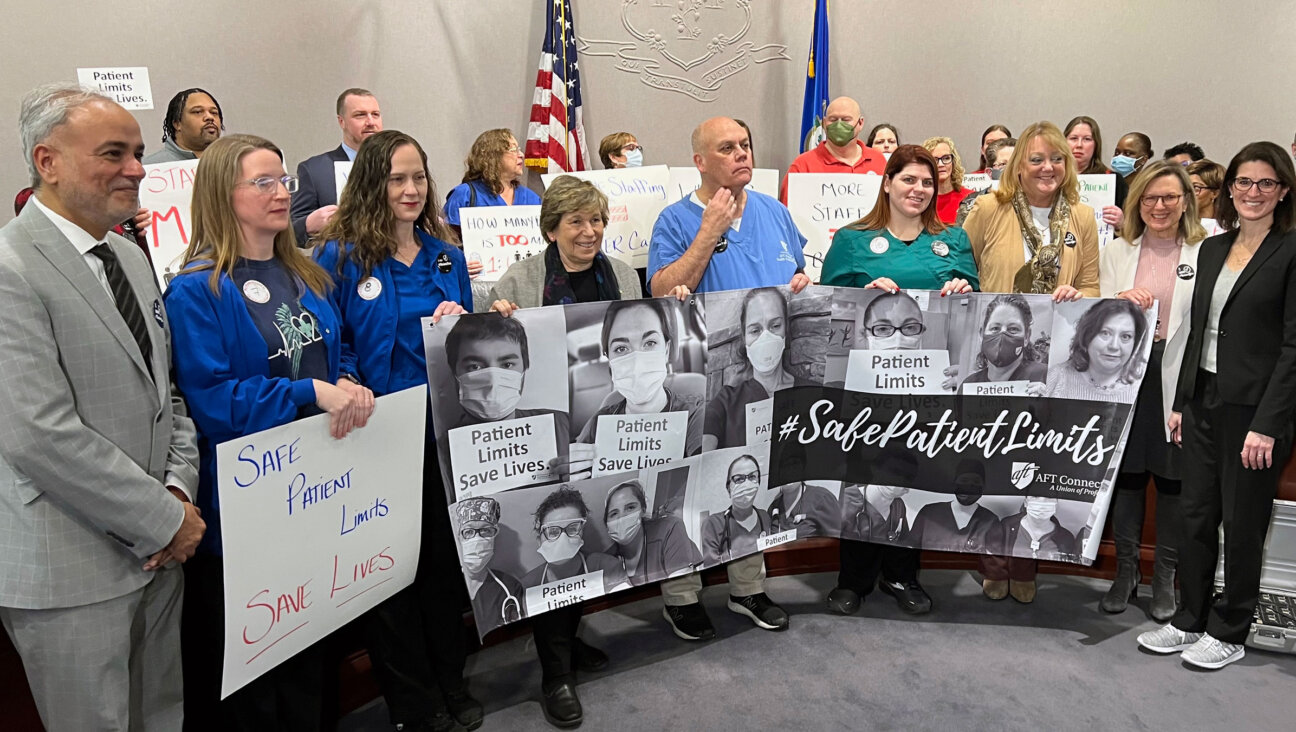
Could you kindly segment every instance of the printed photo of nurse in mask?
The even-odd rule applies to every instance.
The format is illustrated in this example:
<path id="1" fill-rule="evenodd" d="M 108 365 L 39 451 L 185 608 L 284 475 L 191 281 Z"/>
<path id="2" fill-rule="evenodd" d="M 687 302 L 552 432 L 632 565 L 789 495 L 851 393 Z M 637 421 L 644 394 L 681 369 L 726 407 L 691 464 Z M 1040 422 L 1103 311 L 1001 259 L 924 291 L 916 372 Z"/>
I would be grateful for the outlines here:
<path id="1" fill-rule="evenodd" d="M 672 514 L 656 515 L 650 508 L 640 480 L 628 480 L 613 487 L 608 491 L 604 513 L 604 520 L 612 543 L 606 553 L 620 559 L 629 583 L 637 586 L 692 572 L 702 561 L 702 554 L 688 537 L 686 527 L 681 519 Z"/>
<path id="2" fill-rule="evenodd" d="M 515 622 L 526 615 L 522 584 L 516 577 L 501 569 L 493 569 L 490 565 L 495 555 L 495 542 L 500 530 L 500 506 L 493 497 L 468 498 L 454 505 L 451 511 L 456 519 L 456 537 L 465 578 L 477 625 L 485 631 L 509 623 Z"/>
<path id="3" fill-rule="evenodd" d="M 963 357 L 946 372 L 945 388 L 952 391 L 961 388 L 963 394 L 978 394 L 977 384 L 1013 384 L 1011 390 L 987 393 L 1022 395 L 1042 392 L 1047 381 L 1050 336 L 1053 322 L 1053 304 L 1048 296 L 1028 297 L 1020 294 L 978 295 L 969 296 L 956 305 L 951 330 L 951 351 Z"/>
<path id="4" fill-rule="evenodd" d="M 776 391 L 797 386 L 822 385 L 830 290 L 810 286 L 794 296 L 787 287 L 767 287 L 744 291 L 733 291 L 703 295 L 707 306 L 708 354 L 707 404 L 703 445 L 706 450 L 740 447 L 752 444 L 748 422 L 749 406 L 770 399 Z M 757 442 L 769 440 L 766 432 Z"/>

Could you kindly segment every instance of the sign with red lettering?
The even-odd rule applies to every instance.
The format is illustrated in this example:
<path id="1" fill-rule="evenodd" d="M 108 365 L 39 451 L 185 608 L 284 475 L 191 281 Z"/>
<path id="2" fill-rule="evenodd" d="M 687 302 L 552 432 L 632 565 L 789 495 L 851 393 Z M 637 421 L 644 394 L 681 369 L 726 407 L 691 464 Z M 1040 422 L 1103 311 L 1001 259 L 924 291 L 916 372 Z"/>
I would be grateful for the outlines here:
<path id="1" fill-rule="evenodd" d="M 462 237 L 465 254 L 469 262 L 480 262 L 484 268 L 477 278 L 488 283 L 498 281 L 510 265 L 544 252 L 548 243 L 541 234 L 539 220 L 541 205 L 463 207 L 460 211 Z"/>
<path id="2" fill-rule="evenodd" d="M 140 186 L 140 205 L 151 212 L 150 222 L 145 230 L 157 276 L 164 286 L 180 267 L 192 233 L 190 205 L 198 159 L 174 162 L 145 165 L 146 175 Z"/>
<path id="3" fill-rule="evenodd" d="M 670 202 L 670 172 L 666 165 L 587 171 L 541 175 L 546 188 L 560 175 L 570 175 L 590 182 L 601 190 L 608 198 L 609 220 L 605 225 L 602 248 L 607 256 L 620 259 L 634 267 L 646 267 L 649 245 L 653 227 L 659 214 Z"/>
<path id="4" fill-rule="evenodd" d="M 411 584 L 417 565 L 421 526 L 421 486 L 427 401 L 425 386 L 378 398 L 370 423 L 339 441 L 330 437 L 328 415 L 319 415 L 217 445 L 217 475 L 224 560 L 225 632 L 222 699 Z"/>

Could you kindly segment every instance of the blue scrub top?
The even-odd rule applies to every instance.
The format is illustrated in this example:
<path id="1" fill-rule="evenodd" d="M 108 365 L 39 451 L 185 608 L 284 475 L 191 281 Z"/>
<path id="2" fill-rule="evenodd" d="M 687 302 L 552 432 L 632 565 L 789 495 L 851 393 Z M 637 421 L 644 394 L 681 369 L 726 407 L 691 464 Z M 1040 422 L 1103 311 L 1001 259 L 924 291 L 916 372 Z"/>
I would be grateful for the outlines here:
<path id="1" fill-rule="evenodd" d="M 459 209 L 472 205 L 478 207 L 509 205 L 502 197 L 490 190 L 489 186 L 479 180 L 468 183 L 463 183 L 450 190 L 444 208 L 447 222 L 452 225 L 460 226 Z M 514 190 L 514 200 L 512 205 L 541 205 L 541 197 L 530 189 L 519 184 Z M 475 190 L 475 203 L 473 194 Z"/>

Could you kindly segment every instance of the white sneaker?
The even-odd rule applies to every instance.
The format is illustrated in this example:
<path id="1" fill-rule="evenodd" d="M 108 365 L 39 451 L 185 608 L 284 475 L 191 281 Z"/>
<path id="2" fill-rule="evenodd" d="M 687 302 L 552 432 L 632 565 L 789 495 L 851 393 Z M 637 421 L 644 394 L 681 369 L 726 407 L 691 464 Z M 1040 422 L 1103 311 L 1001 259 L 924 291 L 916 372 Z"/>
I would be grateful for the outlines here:
<path id="1" fill-rule="evenodd" d="M 1160 629 L 1144 632 L 1137 637 L 1138 644 L 1149 651 L 1161 654 L 1167 654 L 1184 651 L 1204 637 L 1204 633 L 1188 633 L 1168 624 Z"/>
<path id="2" fill-rule="evenodd" d="M 1243 658 L 1245 654 L 1245 649 L 1243 645 L 1227 643 L 1206 634 L 1181 654 L 1182 660 L 1194 666 L 1212 670 L 1219 669 Z"/>

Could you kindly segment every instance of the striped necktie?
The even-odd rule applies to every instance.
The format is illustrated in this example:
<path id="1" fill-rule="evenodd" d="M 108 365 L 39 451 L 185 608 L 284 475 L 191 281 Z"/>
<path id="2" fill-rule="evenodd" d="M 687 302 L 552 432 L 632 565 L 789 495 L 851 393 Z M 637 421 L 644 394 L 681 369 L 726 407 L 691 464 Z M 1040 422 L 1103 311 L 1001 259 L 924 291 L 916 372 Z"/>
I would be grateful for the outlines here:
<path id="1" fill-rule="evenodd" d="M 142 357 L 151 375 L 151 343 L 143 313 L 139 308 L 132 288 L 115 253 L 106 242 L 92 248 L 91 253 L 103 262 L 107 281 L 117 307 L 140 350 Z"/>

